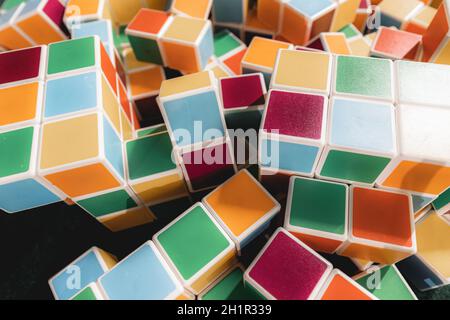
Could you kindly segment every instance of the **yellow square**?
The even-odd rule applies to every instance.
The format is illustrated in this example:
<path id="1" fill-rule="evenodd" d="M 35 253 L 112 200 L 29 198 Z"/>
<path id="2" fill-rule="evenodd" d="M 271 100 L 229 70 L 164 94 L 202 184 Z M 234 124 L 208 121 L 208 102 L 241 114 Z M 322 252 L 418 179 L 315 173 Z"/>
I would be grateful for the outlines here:
<path id="1" fill-rule="evenodd" d="M 163 39 L 167 39 L 183 41 L 193 43 L 198 39 L 200 34 L 207 24 L 205 20 L 196 19 L 178 16 L 176 16 L 168 28 L 163 35 Z"/>
<path id="2" fill-rule="evenodd" d="M 153 205 L 164 201 L 170 199 L 174 199 L 182 197 L 187 195 L 186 188 L 183 180 L 178 173 L 174 174 L 157 179 L 149 181 L 136 184 L 132 186 L 133 190 L 146 205 Z"/>
<path id="3" fill-rule="evenodd" d="M 120 111 L 119 101 L 106 80 L 102 75 L 102 84 L 103 108 L 109 119 L 120 137 L 121 134 L 120 116 L 119 109 Z"/>
<path id="4" fill-rule="evenodd" d="M 407 17 L 416 9 L 424 4 L 418 0 L 384 0 L 379 4 L 379 8 L 382 14 L 388 15 L 394 18 L 399 21 L 404 22 Z"/>
<path id="5" fill-rule="evenodd" d="M 163 81 L 160 89 L 160 98 L 168 97 L 176 94 L 194 90 L 211 87 L 212 85 L 212 79 L 211 75 L 209 71 L 201 72 Z"/>
<path id="6" fill-rule="evenodd" d="M 356 17 L 357 10 L 359 7 L 361 0 L 340 0 L 338 4 L 330 30 L 332 32 L 336 32 L 340 30 L 349 24 L 353 23 Z"/>

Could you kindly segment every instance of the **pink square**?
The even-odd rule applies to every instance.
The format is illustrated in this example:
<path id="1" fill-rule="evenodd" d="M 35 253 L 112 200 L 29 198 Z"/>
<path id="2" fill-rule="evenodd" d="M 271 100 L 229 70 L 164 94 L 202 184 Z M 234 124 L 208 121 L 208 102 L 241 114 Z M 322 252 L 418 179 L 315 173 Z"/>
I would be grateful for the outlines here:
<path id="1" fill-rule="evenodd" d="M 247 107 L 251 106 L 264 105 L 265 101 L 264 96 L 266 91 L 265 84 L 260 74 L 253 74 L 249 75 L 235 77 L 220 79 L 221 91 L 223 104 L 225 109 L 231 109 Z"/>

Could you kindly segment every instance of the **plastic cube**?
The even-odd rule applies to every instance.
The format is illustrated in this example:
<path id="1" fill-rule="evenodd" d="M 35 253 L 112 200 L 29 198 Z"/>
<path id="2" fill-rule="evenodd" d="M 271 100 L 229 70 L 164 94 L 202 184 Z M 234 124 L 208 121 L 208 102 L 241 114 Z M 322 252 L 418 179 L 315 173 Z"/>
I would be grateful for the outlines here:
<path id="1" fill-rule="evenodd" d="M 280 29 L 279 31 L 280 35 L 289 41 L 297 45 L 304 45 L 310 40 L 316 37 L 322 32 L 326 32 L 330 30 L 334 17 L 336 6 L 336 2 L 329 0 L 306 1 L 300 0 L 289 0 L 284 2 L 281 16 Z"/>
<path id="2" fill-rule="evenodd" d="M 10 50 L 25 48 L 35 45 L 33 41 L 19 28 L 15 24 L 17 17 L 23 9 L 25 5 L 23 2 L 22 4 L 16 7 L 11 9 L 4 13 L 0 17 L 0 46 Z"/>
<path id="3" fill-rule="evenodd" d="M 417 34 L 399 30 L 383 27 L 378 30 L 375 40 L 372 45 L 371 56 L 398 60 L 402 59 L 411 60 L 415 60 L 420 52 L 422 36 Z"/>
<path id="4" fill-rule="evenodd" d="M 235 261 L 235 245 L 203 205 L 199 203 L 196 204 L 159 232 L 153 236 L 153 241 L 166 260 L 182 282 L 185 288 L 196 294 L 198 294 L 207 287 L 225 271 L 232 266 Z"/>
<path id="5" fill-rule="evenodd" d="M 262 72 L 264 76 L 266 82 L 266 86 L 269 86 L 271 77 L 274 70 L 275 65 L 279 49 L 289 49 L 293 48 L 291 44 L 284 42 L 258 37 L 254 37 L 242 61 L 243 73 L 249 73 Z"/>
<path id="6" fill-rule="evenodd" d="M 315 250 L 328 253 L 335 253 L 346 242 L 348 235 L 347 225 L 348 221 L 348 185 L 316 180 L 307 179 L 298 177 L 292 177 L 290 183 L 284 227 L 296 237 Z"/>
<path id="7" fill-rule="evenodd" d="M 339 254 L 342 255 L 385 264 L 392 264 L 404 259 L 416 253 L 416 237 L 414 225 L 414 219 L 412 211 L 412 203 L 411 196 L 407 194 L 387 191 L 356 186 L 352 186 L 350 190 L 349 238 L 347 245 L 339 250 Z"/>
<path id="8" fill-rule="evenodd" d="M 333 32 L 340 31 L 344 27 L 349 24 L 353 23 L 356 17 L 357 10 L 360 6 L 361 0 L 335 0 L 337 6 L 335 10 L 334 18 L 329 31 Z"/>
<path id="9" fill-rule="evenodd" d="M 202 19 L 208 19 L 213 4 L 213 0 L 198 0 L 194 1 L 186 0 L 172 0 L 171 3 L 170 11 L 181 16 L 185 16 Z"/>
<path id="10" fill-rule="evenodd" d="M 218 221 L 235 243 L 238 251 L 239 252 L 254 239 L 268 228 L 273 218 L 280 210 L 280 205 L 260 184 L 247 170 L 242 170 L 203 199 L 204 204 Z"/>
<path id="11" fill-rule="evenodd" d="M 337 95 L 381 100 L 394 103 L 394 81 L 393 62 L 389 60 L 385 59 L 345 56 L 337 56 L 334 66 L 334 72 L 333 95 Z"/>
<path id="12" fill-rule="evenodd" d="M 259 129 L 265 103 L 265 96 L 267 92 L 263 76 L 260 72 L 259 74 L 250 74 L 241 76 L 222 78 L 219 81 L 219 88 L 223 107 L 228 128 L 247 130 L 251 128 L 256 130 Z"/>
<path id="13" fill-rule="evenodd" d="M 113 268 L 99 279 L 99 285 L 105 296 L 109 300 L 175 300 L 182 294 L 184 290 L 182 285 L 152 242 L 150 240 L 120 262 Z"/>
<path id="14" fill-rule="evenodd" d="M 434 196 L 443 193 L 450 185 L 450 133 L 448 129 L 448 120 L 450 116 L 450 109 L 446 107 L 433 107 L 422 105 L 409 105 L 401 104 L 396 107 L 397 114 L 396 119 L 397 123 L 399 151 L 398 155 L 377 181 L 377 185 L 396 190 L 407 190 L 417 195 Z"/>
<path id="15" fill-rule="evenodd" d="M 406 31 L 422 35 L 426 33 L 428 28 L 433 20 L 434 16 L 436 15 L 437 9 L 429 6 L 423 6 L 408 22 L 404 29 Z"/>
<path id="16" fill-rule="evenodd" d="M 269 94 L 266 108 L 261 127 L 260 140 L 260 161 L 261 169 L 284 173 L 290 175 L 302 175 L 312 177 L 314 173 L 325 143 L 326 121 L 328 105 L 328 98 L 322 95 L 306 94 L 275 90 L 271 90 Z"/>
<path id="17" fill-rule="evenodd" d="M 263 298 L 269 300 L 309 300 L 314 298 L 330 274 L 333 268 L 331 264 L 314 251 L 305 245 L 285 230 L 280 228 L 275 233 L 245 273 L 244 278 L 246 286 L 253 288 Z"/>
<path id="18" fill-rule="evenodd" d="M 395 131 L 395 110 L 394 105 L 380 102 L 372 102 L 368 100 L 360 100 L 345 98 L 332 98 L 330 105 L 330 111 L 326 146 L 317 169 L 317 176 L 324 179 L 347 183 L 357 183 L 369 185 L 373 185 L 382 172 L 397 155 L 397 141 Z"/>
<path id="19" fill-rule="evenodd" d="M 105 298 L 99 287 L 96 283 L 97 282 L 93 282 L 87 286 L 78 293 L 73 296 L 70 300 L 77 301 L 90 301 L 105 300 Z"/>
<path id="20" fill-rule="evenodd" d="M 316 300 L 326 300 L 337 301 L 344 300 L 348 301 L 355 300 L 361 301 L 368 300 L 378 300 L 376 297 L 345 274 L 338 269 L 334 269 L 316 298 Z"/>
<path id="21" fill-rule="evenodd" d="M 66 10 L 64 16 L 64 22 L 70 30 L 74 24 L 76 28 L 76 25 L 85 22 L 93 21 L 103 19 L 111 19 L 111 14 L 109 4 L 107 1 L 101 0 L 68 0 L 66 6 Z"/>
<path id="22" fill-rule="evenodd" d="M 354 277 L 357 283 L 370 292 L 380 300 L 417 300 L 416 296 L 395 265 L 390 266 L 374 267 L 365 272 Z"/>
<path id="23" fill-rule="evenodd" d="M 247 14 L 248 14 L 249 0 L 217 0 L 213 2 L 213 18 L 214 22 L 224 23 L 243 24 L 246 22 Z"/>
<path id="24" fill-rule="evenodd" d="M 294 50 L 280 50 L 271 83 L 271 89 L 291 90 L 292 91 L 318 93 L 328 95 L 330 92 L 333 59 L 331 55 L 326 53 Z"/>
<path id="25" fill-rule="evenodd" d="M 145 205 L 151 206 L 179 198 L 187 196 L 187 192 L 180 168 L 172 161 L 172 146 L 169 135 L 167 132 L 157 133 L 126 142 L 126 150 L 128 171 L 128 183 L 133 190 Z"/>
<path id="26" fill-rule="evenodd" d="M 427 62 L 431 62 L 441 64 L 447 64 L 450 60 L 450 55 L 449 51 L 450 45 L 449 41 L 450 21 L 450 3 L 446 0 L 439 6 L 439 7 L 423 38 L 423 48 L 422 61 Z"/>
<path id="27" fill-rule="evenodd" d="M 381 25 L 388 27 L 395 27 L 399 29 L 403 29 L 406 25 L 409 20 L 423 7 L 423 2 L 418 0 L 383 0 L 378 7 L 381 13 Z"/>
<path id="28" fill-rule="evenodd" d="M 50 279 L 49 282 L 50 288 L 56 300 L 68 300 L 74 296 L 87 286 L 93 282 L 95 282 L 104 274 L 115 266 L 117 262 L 116 258 L 108 253 L 94 246 Z"/>

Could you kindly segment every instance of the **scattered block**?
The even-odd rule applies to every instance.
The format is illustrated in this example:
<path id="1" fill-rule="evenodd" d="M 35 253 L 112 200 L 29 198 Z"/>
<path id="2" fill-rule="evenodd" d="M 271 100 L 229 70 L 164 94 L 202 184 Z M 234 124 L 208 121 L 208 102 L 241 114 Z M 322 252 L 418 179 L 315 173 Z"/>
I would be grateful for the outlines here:
<path id="1" fill-rule="evenodd" d="M 352 54 L 350 48 L 347 42 L 347 39 L 344 33 L 338 32 L 333 33 L 329 32 L 322 32 L 320 36 L 324 50 L 333 54 L 348 55 Z"/>
<path id="2" fill-rule="evenodd" d="M 377 31 L 377 36 L 372 44 L 371 55 L 374 57 L 386 58 L 396 60 L 400 60 L 404 59 L 409 60 L 415 60 L 420 52 L 422 36 L 417 34 L 390 28 L 382 27 Z"/>
<path id="3" fill-rule="evenodd" d="M 212 13 L 213 21 L 221 23 L 227 23 L 244 24 L 246 21 L 249 5 L 249 0 L 217 0 L 213 2 L 213 9 Z"/>
<path id="4" fill-rule="evenodd" d="M 348 235 L 347 225 L 348 221 L 348 185 L 316 180 L 308 179 L 297 177 L 292 177 L 290 182 L 285 219 L 284 228 L 313 249 L 321 252 L 334 253 L 346 242 Z"/>
<path id="5" fill-rule="evenodd" d="M 15 22 L 18 16 L 22 11 L 25 5 L 24 2 L 16 7 L 9 9 L 6 13 L 1 14 L 0 19 L 0 45 L 6 49 L 12 50 L 26 48 L 35 45 L 31 38 L 28 37 L 21 29 L 16 26 Z"/>
<path id="6" fill-rule="evenodd" d="M 347 245 L 340 249 L 338 253 L 341 255 L 351 257 L 387 264 L 392 264 L 404 259 L 416 253 L 416 238 L 411 196 L 407 194 L 355 186 L 351 186 L 350 193 L 349 236 Z"/>
<path id="7" fill-rule="evenodd" d="M 354 183 L 373 185 L 384 170 L 397 155 L 397 140 L 395 130 L 395 109 L 394 105 L 387 103 L 336 97 L 331 99 L 328 127 L 328 134 L 325 148 L 316 172 L 317 176 L 323 179 L 353 184 Z"/>
<path id="8" fill-rule="evenodd" d="M 388 27 L 395 27 L 399 29 L 404 29 L 407 24 L 412 17 L 424 6 L 423 2 L 419 0 L 384 0 L 378 5 L 381 15 L 381 25 Z"/>
<path id="9" fill-rule="evenodd" d="M 166 260 L 187 289 L 197 295 L 206 288 L 225 271 L 232 266 L 235 260 L 235 245 L 207 210 L 201 203 L 197 203 L 159 232 L 153 236 L 153 240 L 160 252 Z"/>
<path id="10" fill-rule="evenodd" d="M 282 228 L 280 228 L 275 233 L 263 249 L 244 274 L 245 285 L 256 291 L 263 299 L 272 300 L 304 300 L 313 299 L 317 294 L 331 272 L 333 267 L 330 263 Z"/>
<path id="11" fill-rule="evenodd" d="M 93 247 L 72 262 L 49 280 L 49 286 L 56 300 L 68 300 L 77 294 L 87 286 L 96 281 L 104 274 L 115 266 L 117 262 L 116 258 L 105 251 L 96 247 Z"/>
<path id="12" fill-rule="evenodd" d="M 70 300 L 79 301 L 88 301 L 105 300 L 105 299 L 96 282 L 93 282 L 87 286 L 78 293 L 71 298 Z"/>

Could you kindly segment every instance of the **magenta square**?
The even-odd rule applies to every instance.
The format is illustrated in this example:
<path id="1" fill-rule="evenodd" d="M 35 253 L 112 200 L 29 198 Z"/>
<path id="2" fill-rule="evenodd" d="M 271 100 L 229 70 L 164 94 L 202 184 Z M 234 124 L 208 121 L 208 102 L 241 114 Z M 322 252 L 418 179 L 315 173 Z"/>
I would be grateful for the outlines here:
<path id="1" fill-rule="evenodd" d="M 266 104 L 264 96 L 266 91 L 264 80 L 260 74 L 252 74 L 249 75 L 226 78 L 220 80 L 222 98 L 223 104 L 225 109 L 233 109 Z"/>
<path id="2" fill-rule="evenodd" d="M 0 85 L 14 82 L 36 78 L 39 76 L 41 59 L 41 47 L 34 47 L 26 49 L 1 53 L 0 56 Z"/>
<path id="3" fill-rule="evenodd" d="M 43 9 L 43 11 L 55 24 L 56 25 L 61 28 L 63 25 L 63 19 L 65 11 L 65 7 L 61 3 L 59 0 L 49 0 Z"/>
<path id="4" fill-rule="evenodd" d="M 279 134 L 284 135 L 319 140 L 322 136 L 325 97 L 318 95 L 297 93 L 275 90 L 270 93 L 263 129 L 269 132 L 279 131 Z"/>
<path id="5" fill-rule="evenodd" d="M 227 143 L 221 144 L 182 154 L 183 165 L 193 190 L 197 191 L 213 187 L 221 184 L 230 178 L 235 174 L 235 170 L 233 156 Z"/>
<path id="6" fill-rule="evenodd" d="M 260 286 L 278 300 L 307 300 L 315 289 L 321 279 L 328 270 L 329 265 L 310 252 L 282 231 L 279 231 L 252 268 L 249 273 L 250 278 L 254 280 Z"/>

